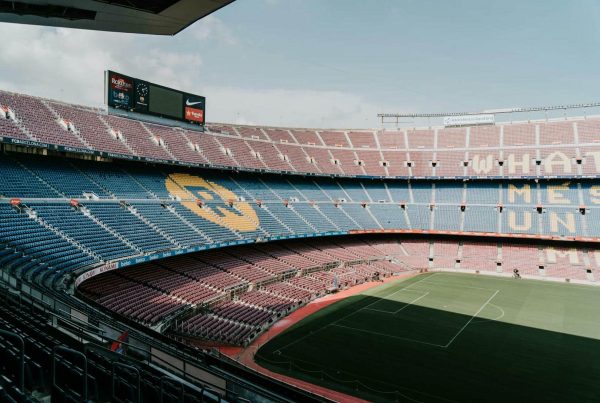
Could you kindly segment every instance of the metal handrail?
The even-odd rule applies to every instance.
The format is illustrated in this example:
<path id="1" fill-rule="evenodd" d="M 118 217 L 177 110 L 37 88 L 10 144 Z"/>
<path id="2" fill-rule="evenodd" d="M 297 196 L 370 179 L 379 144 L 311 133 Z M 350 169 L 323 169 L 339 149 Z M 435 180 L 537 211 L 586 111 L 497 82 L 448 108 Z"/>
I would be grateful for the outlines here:
<path id="1" fill-rule="evenodd" d="M 16 333 L 9 331 L 0 329 L 0 335 L 7 337 L 11 337 L 19 341 L 20 345 L 20 349 L 19 376 L 19 388 L 22 393 L 25 392 L 24 388 L 25 374 L 24 376 L 25 360 L 25 345 L 23 337 Z"/>
<path id="2" fill-rule="evenodd" d="M 83 359 L 84 374 L 83 387 L 83 392 L 82 396 L 84 401 L 88 401 L 88 364 L 87 357 L 82 353 L 78 351 L 62 346 L 54 346 L 53 350 L 52 363 L 52 386 L 60 390 L 64 390 L 56 383 L 56 374 L 57 352 L 67 353 L 72 355 Z"/>

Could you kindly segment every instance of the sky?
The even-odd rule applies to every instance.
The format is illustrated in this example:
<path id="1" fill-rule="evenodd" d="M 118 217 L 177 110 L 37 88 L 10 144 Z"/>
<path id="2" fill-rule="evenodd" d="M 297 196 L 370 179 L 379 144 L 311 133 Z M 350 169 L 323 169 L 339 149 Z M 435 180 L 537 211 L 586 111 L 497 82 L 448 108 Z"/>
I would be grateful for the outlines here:
<path id="1" fill-rule="evenodd" d="M 103 102 L 103 71 L 109 69 L 167 86 L 207 96 L 207 121 L 294 127 L 351 128 L 376 128 L 380 126 L 376 113 L 480 111 L 484 109 L 565 104 L 600 101 L 600 3 L 592 0 L 261 0 L 238 0 L 172 37 L 112 33 L 0 23 L 0 89 L 35 95 L 93 106 L 101 106 Z"/>

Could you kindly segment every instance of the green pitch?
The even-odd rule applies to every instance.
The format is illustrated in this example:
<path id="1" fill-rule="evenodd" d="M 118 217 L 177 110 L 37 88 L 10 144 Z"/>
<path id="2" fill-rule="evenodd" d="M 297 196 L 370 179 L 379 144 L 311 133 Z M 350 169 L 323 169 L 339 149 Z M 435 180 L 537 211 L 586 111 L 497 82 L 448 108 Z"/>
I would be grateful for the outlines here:
<path id="1" fill-rule="evenodd" d="M 274 371 L 370 400 L 386 401 L 446 402 L 501 402 L 512 401 L 585 402 L 600 401 L 600 287 L 461 274 L 432 273 L 390 283 L 338 302 L 301 321 L 260 348 L 256 355 L 256 362 Z"/>

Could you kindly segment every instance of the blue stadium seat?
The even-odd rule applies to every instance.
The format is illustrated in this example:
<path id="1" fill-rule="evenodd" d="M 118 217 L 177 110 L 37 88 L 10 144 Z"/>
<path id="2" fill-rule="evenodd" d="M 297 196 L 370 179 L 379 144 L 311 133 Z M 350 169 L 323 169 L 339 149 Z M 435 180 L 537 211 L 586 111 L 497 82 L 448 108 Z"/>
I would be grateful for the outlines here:
<path id="1" fill-rule="evenodd" d="M 432 203 L 432 186 L 431 182 L 411 182 L 411 188 L 413 196 L 414 203 Z"/>
<path id="2" fill-rule="evenodd" d="M 86 202 L 85 205 L 95 217 L 114 230 L 144 252 L 151 252 L 170 249 L 176 246 L 170 242 L 163 236 L 149 226 L 144 222 L 118 203 L 114 202 L 110 203 L 104 202 Z"/>
<path id="3" fill-rule="evenodd" d="M 459 205 L 463 202 L 463 184 L 460 182 L 451 181 L 453 182 L 439 181 L 435 183 L 435 203 L 445 203 Z"/>
<path id="4" fill-rule="evenodd" d="M 84 193 L 92 193 L 101 198 L 111 198 L 110 194 L 95 183 L 86 176 L 78 172 L 68 160 L 62 160 L 58 159 L 54 160 L 52 164 L 48 164 L 47 157 L 41 157 L 30 156 L 26 157 L 20 157 L 19 161 L 30 169 L 43 180 L 66 197 L 71 198 L 82 198 Z"/>
<path id="5" fill-rule="evenodd" d="M 104 260 L 111 260 L 127 256 L 137 255 L 137 252 L 115 236 L 78 210 L 65 203 L 60 204 L 39 203 L 30 205 L 44 221 L 57 228 L 86 247 L 99 256 Z"/>
<path id="6" fill-rule="evenodd" d="M 377 219 L 380 224 L 386 229 L 409 229 L 404 212 L 398 204 L 390 204 L 374 203 L 369 205 L 369 208 L 371 212 Z"/>
<path id="7" fill-rule="evenodd" d="M 390 194 L 387 192 L 385 182 L 381 181 L 360 181 L 366 190 L 370 197 L 373 202 L 385 201 L 386 202 L 393 202 L 390 199 Z"/>
<path id="8" fill-rule="evenodd" d="M 324 232 L 335 231 L 338 229 L 331 224 L 323 214 L 316 208 L 308 203 L 293 203 L 293 209 L 313 226 L 319 232 Z"/>
<path id="9" fill-rule="evenodd" d="M 341 200 L 352 201 L 351 195 L 344 191 L 344 190 L 337 181 L 330 179 L 320 178 L 317 182 L 322 191 L 326 193 L 329 199 L 334 200 Z M 359 193 L 354 195 L 360 200 L 353 200 L 357 202 L 366 201 L 366 195 L 363 196 Z M 325 200 L 325 198 L 321 197 L 316 199 L 310 199 L 315 201 L 320 200 Z"/>
<path id="10" fill-rule="evenodd" d="M 464 225 L 464 231 L 471 232 L 498 232 L 498 225 L 499 213 L 497 207 L 493 206 L 472 206 L 470 205 L 466 207 Z"/>
<path id="11" fill-rule="evenodd" d="M 350 181 L 344 180 L 346 181 L 339 181 L 339 184 L 347 195 L 350 196 L 350 201 L 361 202 L 366 202 L 371 201 L 360 182 L 356 181 Z M 327 190 L 332 194 L 331 191 Z"/>
<path id="12" fill-rule="evenodd" d="M 319 203 L 318 206 L 320 211 L 328 217 L 342 230 L 351 230 L 362 229 L 359 225 L 355 224 L 344 211 L 344 209 L 340 206 L 336 207 L 333 203 L 329 202 L 330 203 Z"/>
<path id="13" fill-rule="evenodd" d="M 32 198 L 61 197 L 61 195 L 33 175 L 28 171 L 19 165 L 17 161 L 5 155 L 0 155 L 0 172 L 3 172 L 0 176 L 0 195 L 9 198 Z"/>
<path id="14" fill-rule="evenodd" d="M 411 201 L 410 195 L 408 187 L 408 182 L 404 181 L 389 181 L 385 182 L 389 191 L 392 196 L 392 201 L 397 202 L 407 202 L 407 203 Z"/>
<path id="15" fill-rule="evenodd" d="M 344 203 L 340 205 L 343 210 L 351 217 L 357 222 L 362 229 L 379 229 L 381 228 L 375 221 L 371 216 L 366 209 L 359 204 L 351 203 Z"/>
<path id="16" fill-rule="evenodd" d="M 498 182 L 484 181 L 486 182 L 467 182 L 467 190 L 466 203 L 470 205 L 473 204 L 478 204 L 497 205 L 500 201 L 500 188 Z"/>
<path id="17" fill-rule="evenodd" d="M 456 231 L 460 230 L 461 226 L 461 216 L 462 214 L 459 205 L 439 205 L 439 204 L 435 206 L 434 230 L 451 231 Z"/>
<path id="18" fill-rule="evenodd" d="M 410 222 L 411 229 L 428 230 L 430 229 L 431 212 L 428 205 L 420 205 L 414 204 L 407 206 L 407 212 Z"/>
<path id="19" fill-rule="evenodd" d="M 74 165 L 84 174 L 97 184 L 115 197 L 121 199 L 139 199 L 154 198 L 154 196 L 137 182 L 125 171 L 117 165 L 111 164 L 101 164 L 82 161 L 77 161 Z"/>

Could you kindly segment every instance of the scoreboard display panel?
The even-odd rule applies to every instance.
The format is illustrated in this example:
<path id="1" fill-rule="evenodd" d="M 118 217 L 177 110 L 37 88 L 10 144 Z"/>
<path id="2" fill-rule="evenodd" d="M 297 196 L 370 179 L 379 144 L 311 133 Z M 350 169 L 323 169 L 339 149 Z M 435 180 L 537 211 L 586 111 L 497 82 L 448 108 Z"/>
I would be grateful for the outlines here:
<path id="1" fill-rule="evenodd" d="M 108 106 L 113 108 L 124 109 L 129 111 L 183 121 L 204 126 L 206 101 L 205 97 L 180 91 L 159 85 L 111 71 L 105 71 L 105 99 Z"/>
<path id="2" fill-rule="evenodd" d="M 183 104 L 183 95 L 182 93 L 150 84 L 149 89 L 149 111 L 153 113 L 166 116 L 177 119 L 183 119 L 183 114 L 182 106 Z"/>

